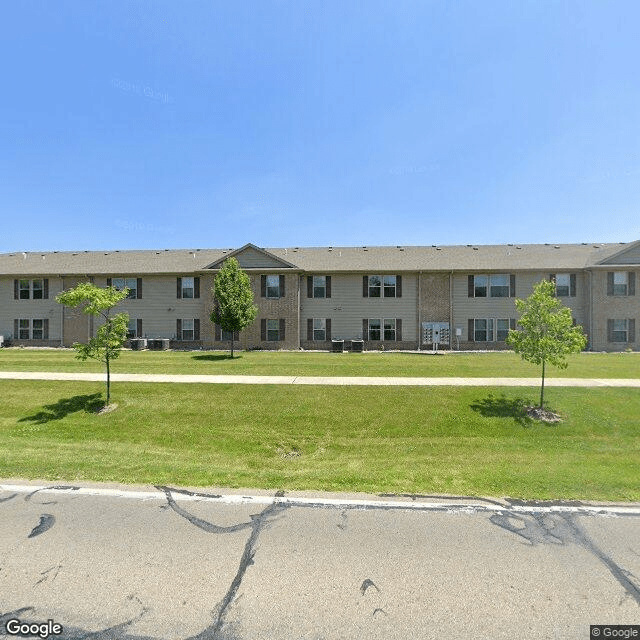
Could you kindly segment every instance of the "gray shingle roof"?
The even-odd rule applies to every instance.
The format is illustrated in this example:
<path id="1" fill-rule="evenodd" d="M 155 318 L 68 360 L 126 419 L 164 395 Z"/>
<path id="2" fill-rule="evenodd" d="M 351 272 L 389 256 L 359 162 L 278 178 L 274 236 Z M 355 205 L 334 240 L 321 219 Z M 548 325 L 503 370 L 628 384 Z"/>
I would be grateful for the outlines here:
<path id="1" fill-rule="evenodd" d="M 267 248 L 268 252 L 307 272 L 374 271 L 457 271 L 554 270 L 586 268 L 617 254 L 626 247 L 632 247 L 638 243 L 586 243 L 582 244 L 529 244 L 446 246 L 321 247 Z M 0 254 L 0 275 L 48 275 L 59 274 L 78 275 L 93 274 L 118 275 L 169 274 L 194 273 L 234 252 L 233 248 L 232 249 L 144 250 L 10 253 Z"/>

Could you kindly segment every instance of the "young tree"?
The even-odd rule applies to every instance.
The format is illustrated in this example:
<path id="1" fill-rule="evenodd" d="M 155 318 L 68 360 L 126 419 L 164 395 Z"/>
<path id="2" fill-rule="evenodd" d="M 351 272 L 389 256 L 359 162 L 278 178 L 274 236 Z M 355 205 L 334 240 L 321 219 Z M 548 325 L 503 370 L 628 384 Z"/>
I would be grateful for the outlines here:
<path id="1" fill-rule="evenodd" d="M 522 314 L 518 322 L 520 329 L 509 331 L 507 342 L 523 359 L 537 365 L 542 365 L 542 377 L 540 399 L 540 409 L 544 409 L 544 390 L 545 368 L 547 363 L 562 369 L 568 367 L 565 358 L 568 354 L 580 352 L 588 343 L 581 326 L 573 326 L 571 311 L 555 295 L 555 282 L 543 280 L 534 286 L 534 292 L 525 300 L 516 299 L 515 304 L 518 311 Z"/>
<path id="2" fill-rule="evenodd" d="M 96 359 L 106 365 L 107 380 L 106 385 L 106 407 L 110 402 L 110 361 L 119 357 L 121 348 L 127 337 L 129 316 L 126 312 L 111 316 L 112 309 L 127 296 L 128 290 L 119 291 L 113 287 L 101 288 L 89 283 L 81 283 L 74 288 L 64 291 L 56 297 L 56 301 L 68 307 L 75 308 L 82 306 L 83 313 L 102 318 L 105 322 L 99 326 L 94 337 L 90 338 L 87 344 L 74 343 L 77 358 L 84 361 L 88 358 Z"/>
<path id="3" fill-rule="evenodd" d="M 248 275 L 241 269 L 237 260 L 233 257 L 226 260 L 215 277 L 213 290 L 214 300 L 214 309 L 210 315 L 211 321 L 220 326 L 222 330 L 231 332 L 231 357 L 234 357 L 234 332 L 242 330 L 255 320 L 258 309 L 253 303 L 253 296 Z"/>

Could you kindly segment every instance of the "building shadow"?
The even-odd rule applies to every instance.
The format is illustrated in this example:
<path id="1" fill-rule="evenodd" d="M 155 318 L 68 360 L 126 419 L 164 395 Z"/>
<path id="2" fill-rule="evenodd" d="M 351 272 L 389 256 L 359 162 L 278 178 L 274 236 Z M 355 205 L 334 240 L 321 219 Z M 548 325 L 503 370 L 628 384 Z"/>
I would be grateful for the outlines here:
<path id="1" fill-rule="evenodd" d="M 69 398 L 61 399 L 55 403 L 43 406 L 42 410 L 32 415 L 21 418 L 17 422 L 31 422 L 37 424 L 42 424 L 56 420 L 60 420 L 71 414 L 76 412 L 95 413 L 104 406 L 104 400 L 101 393 L 95 393 L 87 395 L 79 395 Z"/>
<path id="2" fill-rule="evenodd" d="M 532 402 L 522 397 L 512 398 L 508 398 L 503 394 L 496 396 L 490 393 L 489 395 L 469 405 L 472 410 L 485 417 L 511 418 L 519 424 L 526 427 L 534 424 L 534 420 L 525 414 L 525 407 Z"/>

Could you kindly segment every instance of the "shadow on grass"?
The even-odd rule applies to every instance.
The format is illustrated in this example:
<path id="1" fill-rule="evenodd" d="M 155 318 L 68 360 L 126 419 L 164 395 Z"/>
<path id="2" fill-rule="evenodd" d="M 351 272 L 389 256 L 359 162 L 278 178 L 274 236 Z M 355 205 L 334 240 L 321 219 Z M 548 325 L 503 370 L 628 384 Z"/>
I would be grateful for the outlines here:
<path id="1" fill-rule="evenodd" d="M 499 396 L 489 395 L 470 404 L 470 408 L 485 417 L 513 418 L 516 422 L 522 426 L 531 426 L 535 422 L 525 414 L 525 408 L 530 402 L 523 398 L 508 398 L 503 394 Z"/>
<path id="2" fill-rule="evenodd" d="M 62 419 L 70 414 L 82 411 L 86 413 L 95 413 L 104 406 L 104 401 L 100 392 L 88 395 L 80 395 L 69 398 L 62 399 L 53 404 L 45 405 L 42 410 L 35 414 L 21 418 L 18 422 L 32 422 L 38 424 L 43 424 L 52 421 Z"/>
<path id="3" fill-rule="evenodd" d="M 223 354 L 211 354 L 193 355 L 192 358 L 196 360 L 205 361 L 219 361 L 231 359 L 230 353 L 225 353 Z M 240 354 L 235 353 L 233 359 L 237 359 L 241 358 Z"/>

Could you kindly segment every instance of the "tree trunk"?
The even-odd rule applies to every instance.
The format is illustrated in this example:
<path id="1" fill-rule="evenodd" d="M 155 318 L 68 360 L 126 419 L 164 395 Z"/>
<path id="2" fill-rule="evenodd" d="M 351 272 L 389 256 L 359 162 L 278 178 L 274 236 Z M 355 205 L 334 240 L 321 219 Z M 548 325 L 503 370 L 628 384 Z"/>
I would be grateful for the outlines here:
<path id="1" fill-rule="evenodd" d="M 235 357 L 234 356 L 234 338 L 233 333 L 232 331 L 231 344 L 231 358 Z"/>
<path id="2" fill-rule="evenodd" d="M 543 358 L 542 363 L 542 381 L 541 386 L 540 405 L 540 409 L 543 409 L 544 401 L 544 390 L 545 368 L 545 361 Z"/>
<path id="3" fill-rule="evenodd" d="M 106 360 L 105 358 L 106 366 L 107 379 L 106 384 L 107 389 L 106 400 L 106 406 L 108 407 L 110 403 L 110 364 L 108 348 L 107 346 L 106 355 Z"/>

